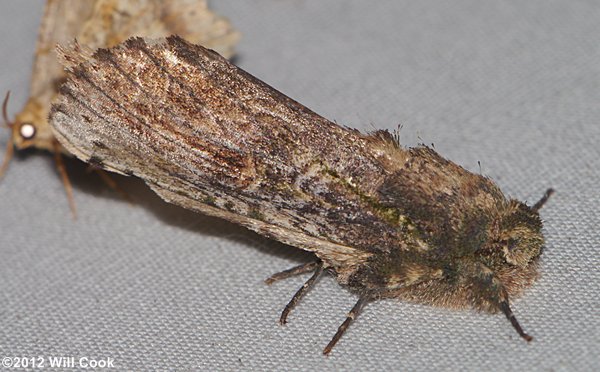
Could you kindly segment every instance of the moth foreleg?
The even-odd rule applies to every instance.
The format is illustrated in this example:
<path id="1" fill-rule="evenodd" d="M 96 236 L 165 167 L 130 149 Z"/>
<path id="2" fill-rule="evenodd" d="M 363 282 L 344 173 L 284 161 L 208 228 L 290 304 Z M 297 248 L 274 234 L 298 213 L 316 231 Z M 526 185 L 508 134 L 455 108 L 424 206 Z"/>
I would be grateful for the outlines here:
<path id="1" fill-rule="evenodd" d="M 265 280 L 265 283 L 269 285 L 277 281 L 289 278 L 298 275 L 305 273 L 314 271 L 321 263 L 318 261 L 312 261 L 314 262 L 309 262 L 283 271 L 272 275 L 272 276 Z"/>
<path id="2" fill-rule="evenodd" d="M 323 266 L 322 262 L 317 262 L 319 263 L 314 263 L 314 273 L 294 295 L 287 305 L 285 307 L 280 317 L 280 324 L 286 324 L 288 316 L 290 312 L 297 304 L 304 295 L 313 287 L 317 280 L 323 272 Z M 301 267 L 297 267 L 298 271 L 308 272 L 308 269 Z M 296 271 L 295 274 L 291 274 L 292 275 L 299 274 Z"/>
<path id="3" fill-rule="evenodd" d="M 129 194 L 122 188 L 119 185 L 107 172 L 100 168 L 92 167 L 91 170 L 93 170 L 109 188 L 116 192 L 120 194 L 122 198 L 130 204 L 133 204 L 133 200 Z"/>
<path id="4" fill-rule="evenodd" d="M 490 312 L 494 312 L 498 310 L 502 311 L 520 336 L 527 341 L 531 341 L 533 338 L 524 332 L 509 306 L 509 296 L 504 286 L 491 270 L 483 264 L 479 263 L 470 267 L 473 272 L 472 283 L 472 287 L 477 289 L 473 294 L 472 302 L 479 308 Z"/>
<path id="5" fill-rule="evenodd" d="M 509 306 L 509 302 L 505 300 L 500 303 L 500 308 L 507 318 L 511 323 L 519 335 L 524 339 L 529 342 L 533 339 L 533 337 L 525 333 L 517 320 Z"/>
<path id="6" fill-rule="evenodd" d="M 53 143 L 54 151 L 54 158 L 56 167 L 61 177 L 67 197 L 69 205 L 73 218 L 76 219 L 77 217 L 77 213 L 74 199 L 73 194 L 73 188 L 66 169 L 60 149 L 60 145 L 58 141 L 54 139 Z"/>

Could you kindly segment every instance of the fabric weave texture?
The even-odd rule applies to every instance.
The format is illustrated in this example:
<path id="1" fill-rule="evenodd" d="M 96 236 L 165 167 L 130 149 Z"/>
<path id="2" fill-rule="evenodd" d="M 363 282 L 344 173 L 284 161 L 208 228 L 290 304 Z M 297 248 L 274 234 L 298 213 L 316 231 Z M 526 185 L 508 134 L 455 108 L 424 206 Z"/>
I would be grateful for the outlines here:
<path id="1" fill-rule="evenodd" d="M 549 186 L 557 191 L 542 211 L 546 242 L 539 281 L 514 303 L 513 310 L 526 331 L 535 338 L 530 344 L 521 340 L 504 316 L 462 312 L 386 300 L 369 304 L 328 358 L 320 353 L 357 299 L 326 275 L 292 313 L 286 326 L 278 325 L 279 312 L 307 277 L 300 277 L 267 286 L 262 281 L 271 274 L 309 260 L 311 255 L 261 237 L 232 224 L 190 212 L 164 203 L 139 181 L 122 177 L 115 178 L 136 200 L 128 204 L 76 161 L 69 161 L 79 218 L 73 221 L 51 155 L 29 151 L 16 157 L 0 185 L 0 315 L 0 357 L 64 357 L 113 358 L 116 370 L 474 370 L 591 371 L 600 364 L 600 233 L 600 7 L 593 1 L 540 0 L 526 1 L 459 1 L 259 0 L 250 2 L 211 1 L 212 8 L 230 19 L 242 34 L 235 63 L 320 114 L 336 122 L 365 131 L 401 126 L 402 144 L 433 143 L 439 153 L 466 168 L 492 177 L 508 195 L 534 203 Z M 12 90 L 9 112 L 14 115 L 27 98 L 31 66 L 43 1 L 9 1 L 0 3 L 0 91 Z M 0 135 L 1 147 L 8 141 L 8 130 Z"/>

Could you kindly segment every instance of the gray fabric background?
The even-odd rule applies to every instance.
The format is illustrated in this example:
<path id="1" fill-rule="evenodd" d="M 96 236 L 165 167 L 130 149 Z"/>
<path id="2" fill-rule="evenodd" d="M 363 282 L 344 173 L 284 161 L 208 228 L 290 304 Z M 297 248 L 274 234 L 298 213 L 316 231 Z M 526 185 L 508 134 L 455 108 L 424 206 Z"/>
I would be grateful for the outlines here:
<path id="1" fill-rule="evenodd" d="M 512 307 L 526 330 L 536 338 L 529 344 L 521 340 L 503 316 L 451 311 L 388 300 L 370 304 L 327 359 L 320 354 L 356 298 L 326 276 L 291 315 L 288 326 L 278 326 L 279 313 L 306 276 L 267 286 L 261 281 L 271 274 L 310 259 L 309 255 L 295 249 L 264 239 L 237 226 L 165 204 L 136 179 L 116 178 L 136 199 L 130 206 L 74 161 L 69 162 L 80 218 L 73 222 L 50 155 L 31 151 L 16 158 L 0 186 L 0 357 L 68 356 L 97 358 L 112 357 L 119 370 L 365 370 L 394 369 L 405 370 L 532 370 L 583 371 L 598 368 L 600 343 L 599 295 L 600 199 L 600 8 L 596 1 L 434 1 L 262 0 L 258 1 L 212 1 L 213 7 L 228 17 L 243 34 L 236 62 L 248 71 L 330 119 L 359 129 L 393 128 L 401 122 L 403 144 L 432 143 L 441 154 L 475 172 L 480 170 L 495 179 L 507 194 L 533 203 L 551 186 L 558 191 L 542 211 L 547 241 L 541 268 L 543 277 Z M 4 1 L 0 5 L 0 92 L 12 89 L 11 116 L 26 100 L 35 39 L 43 1 Z M 7 143 L 7 130 L 0 135 L 0 145 Z"/>

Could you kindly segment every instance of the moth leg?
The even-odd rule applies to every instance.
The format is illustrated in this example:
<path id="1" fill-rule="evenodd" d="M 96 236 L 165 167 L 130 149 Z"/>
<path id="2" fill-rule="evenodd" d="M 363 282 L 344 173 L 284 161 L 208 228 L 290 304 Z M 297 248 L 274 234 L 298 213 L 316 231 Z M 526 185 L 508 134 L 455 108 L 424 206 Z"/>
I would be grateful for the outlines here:
<path id="1" fill-rule="evenodd" d="M 54 153 L 55 163 L 58 171 L 61 176 L 62 181 L 66 192 L 69 205 L 74 219 L 78 218 L 77 217 L 77 213 L 73 195 L 72 185 L 69 178 L 65 167 L 60 149 L 59 143 L 56 141 L 53 142 L 54 149 Z"/>
<path id="2" fill-rule="evenodd" d="M 368 297 L 361 297 L 350 311 L 347 316 L 345 320 L 339 327 L 336 333 L 326 347 L 324 348 L 323 353 L 324 355 L 328 355 L 336 344 L 338 342 L 349 326 L 356 318 L 360 313 L 362 309 L 369 299 Z"/>
<path id="3" fill-rule="evenodd" d="M 500 280 L 494 275 L 493 271 L 483 264 L 479 264 L 471 268 L 475 270 L 472 274 L 473 286 L 476 290 L 474 299 L 474 303 L 479 303 L 480 308 L 493 312 L 498 310 L 502 311 L 520 336 L 528 342 L 534 338 L 524 332 L 509 306 L 509 297 L 504 286 Z"/>
<path id="4" fill-rule="evenodd" d="M 14 147 L 13 143 L 9 139 L 9 141 L 6 148 L 5 153 L 2 164 L 0 166 L 0 177 L 1 179 L 4 175 L 13 156 L 14 152 Z"/>
<path id="5" fill-rule="evenodd" d="M 104 183 L 111 189 L 115 191 L 121 195 L 121 197 L 129 203 L 132 204 L 132 199 L 128 193 L 120 187 L 114 179 L 110 177 L 110 175 L 105 171 L 101 169 L 93 167 L 93 171 L 97 173 Z"/>
<path id="6" fill-rule="evenodd" d="M 269 285 L 277 281 L 288 278 L 305 273 L 314 271 L 320 264 L 317 260 L 312 262 L 306 263 L 283 271 L 272 275 L 272 276 L 265 280 L 265 283 Z"/>
<path id="7" fill-rule="evenodd" d="M 320 263 L 316 263 L 316 268 L 313 274 L 305 283 L 294 295 L 282 312 L 279 323 L 283 325 L 287 323 L 287 318 L 290 312 L 297 304 L 302 297 L 313 287 L 317 280 L 323 272 L 323 266 L 322 262 L 318 262 Z"/>
<path id="8" fill-rule="evenodd" d="M 525 333 L 522 328 L 518 322 L 511 309 L 507 300 L 505 300 L 500 303 L 500 308 L 507 318 L 511 323 L 516 330 L 519 335 L 527 341 L 532 341 L 533 337 Z"/>

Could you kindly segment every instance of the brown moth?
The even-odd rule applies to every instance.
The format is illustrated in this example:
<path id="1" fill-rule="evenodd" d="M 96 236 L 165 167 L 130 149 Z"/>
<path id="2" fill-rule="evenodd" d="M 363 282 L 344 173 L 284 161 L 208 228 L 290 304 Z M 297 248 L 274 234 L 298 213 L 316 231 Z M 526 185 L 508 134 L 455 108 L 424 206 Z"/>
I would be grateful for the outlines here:
<path id="1" fill-rule="evenodd" d="M 13 146 L 18 150 L 33 147 L 55 153 L 57 163 L 68 193 L 72 209 L 71 187 L 65 172 L 60 153 L 67 153 L 55 139 L 47 121 L 51 102 L 57 93 L 57 89 L 65 79 L 64 69 L 56 57 L 55 48 L 57 44 L 70 42 L 75 38 L 80 42 L 92 48 L 112 46 L 124 41 L 131 36 L 163 37 L 173 34 L 178 34 L 195 43 L 201 44 L 217 51 L 227 57 L 232 56 L 234 46 L 239 38 L 239 33 L 233 29 L 228 21 L 209 10 L 205 0 L 48 0 L 40 27 L 30 89 L 30 97 L 25 106 L 12 123 L 8 124 L 12 133 L 12 140 L 8 145 L 4 163 L 0 168 L 0 177 L 4 173 L 12 154 Z M 3 119 L 8 123 L 5 106 Z"/>
<path id="2" fill-rule="evenodd" d="M 58 140 L 78 158 L 114 172 L 140 177 L 166 201 L 239 224 L 268 237 L 314 253 L 317 260 L 272 276 L 268 282 L 307 272 L 315 272 L 284 309 L 280 322 L 285 323 L 289 312 L 325 269 L 333 274 L 339 283 L 359 295 L 359 299 L 324 351 L 327 355 L 366 302 L 385 297 L 459 309 L 470 308 L 493 313 L 502 311 L 525 340 L 531 340 L 518 323 L 508 304 L 536 279 L 538 262 L 544 242 L 539 212 L 552 190 L 532 207 L 506 197 L 490 179 L 470 172 L 447 160 L 428 147 L 402 148 L 394 135 L 382 130 L 367 134 L 332 123 L 235 66 L 215 52 L 174 37 L 156 40 L 133 38 L 114 48 L 90 52 L 76 45 L 61 56 L 70 74 L 51 110 L 50 121 Z"/>

